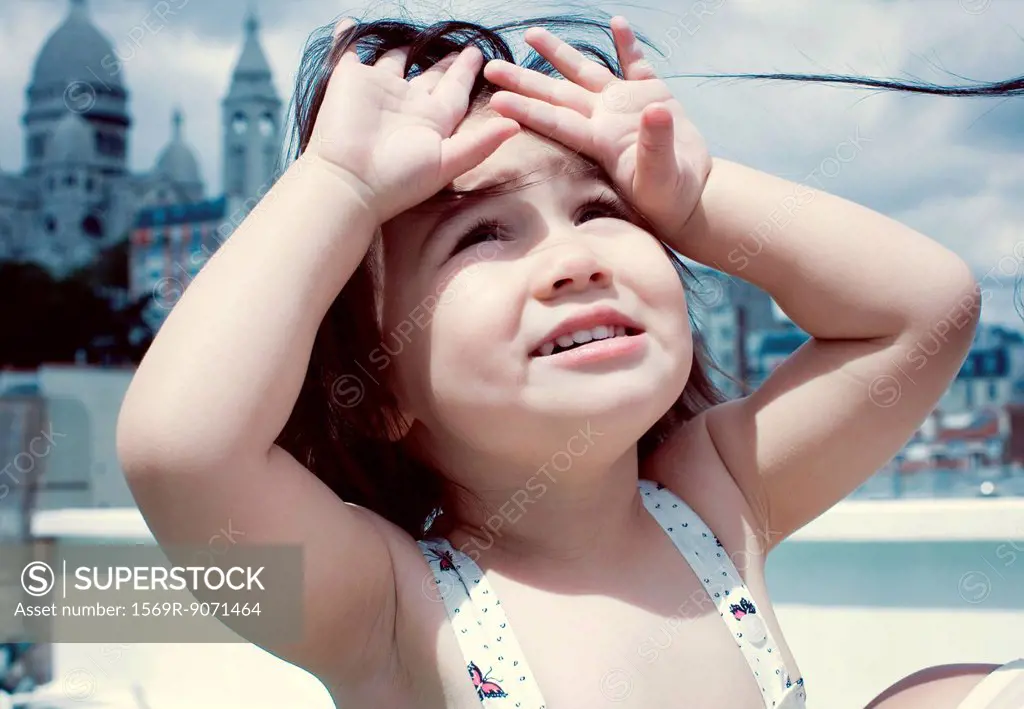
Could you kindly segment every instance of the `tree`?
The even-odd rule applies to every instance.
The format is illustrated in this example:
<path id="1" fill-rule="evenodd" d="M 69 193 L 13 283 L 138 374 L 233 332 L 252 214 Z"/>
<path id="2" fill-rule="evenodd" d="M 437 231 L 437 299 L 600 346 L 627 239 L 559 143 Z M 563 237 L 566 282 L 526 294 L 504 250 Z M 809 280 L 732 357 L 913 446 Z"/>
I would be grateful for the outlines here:
<path id="1" fill-rule="evenodd" d="M 129 246 L 126 239 L 100 254 L 95 261 L 61 279 L 54 279 L 48 271 L 33 263 L 9 262 L 0 264 L 0 329 L 0 364 L 22 368 L 34 368 L 46 362 L 72 362 L 83 351 L 88 361 L 106 364 L 138 363 L 154 335 L 141 316 L 152 296 L 147 295 L 133 302 L 127 300 Z"/>

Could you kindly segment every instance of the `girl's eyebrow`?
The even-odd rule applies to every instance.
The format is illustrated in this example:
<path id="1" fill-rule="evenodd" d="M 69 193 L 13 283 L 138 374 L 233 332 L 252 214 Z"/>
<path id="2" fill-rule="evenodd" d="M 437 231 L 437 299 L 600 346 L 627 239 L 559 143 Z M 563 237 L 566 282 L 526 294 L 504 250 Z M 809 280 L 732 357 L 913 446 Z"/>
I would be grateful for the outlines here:
<path id="1" fill-rule="evenodd" d="M 460 194 L 470 194 L 444 190 L 439 195 L 428 200 L 426 209 L 436 204 L 447 204 L 444 208 L 440 210 L 437 217 L 431 224 L 420 245 L 420 251 L 419 258 L 423 258 L 429 246 L 434 240 L 446 223 L 454 219 L 472 206 L 483 200 L 461 197 Z"/>

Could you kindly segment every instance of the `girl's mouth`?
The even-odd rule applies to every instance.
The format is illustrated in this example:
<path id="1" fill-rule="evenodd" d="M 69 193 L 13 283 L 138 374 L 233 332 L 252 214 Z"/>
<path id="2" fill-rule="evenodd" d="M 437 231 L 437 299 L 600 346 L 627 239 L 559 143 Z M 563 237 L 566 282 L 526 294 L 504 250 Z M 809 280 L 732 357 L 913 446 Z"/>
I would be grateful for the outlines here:
<path id="1" fill-rule="evenodd" d="M 544 343 L 531 353 L 531 357 L 546 357 L 590 346 L 594 343 L 622 338 L 628 338 L 643 334 L 642 330 L 636 328 L 619 325 L 600 325 L 595 327 L 576 331 L 571 334 L 562 335 Z"/>

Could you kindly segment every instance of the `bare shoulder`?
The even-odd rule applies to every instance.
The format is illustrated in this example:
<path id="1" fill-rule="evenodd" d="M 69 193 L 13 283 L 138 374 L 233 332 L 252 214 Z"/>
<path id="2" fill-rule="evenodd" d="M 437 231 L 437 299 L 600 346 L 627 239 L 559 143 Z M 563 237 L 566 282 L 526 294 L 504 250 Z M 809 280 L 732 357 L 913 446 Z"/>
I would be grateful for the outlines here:
<path id="1" fill-rule="evenodd" d="M 644 464 L 643 475 L 666 486 L 685 501 L 703 520 L 730 551 L 744 550 L 746 558 L 762 557 L 769 530 L 764 529 L 763 517 L 755 511 L 734 480 L 708 428 L 708 415 L 714 408 L 701 413 L 683 424 L 666 439 Z"/>
<path id="2" fill-rule="evenodd" d="M 864 709 L 956 709 L 986 677 L 999 666 L 987 664 L 955 664 L 930 667 L 918 671 L 900 680 L 873 699 Z"/>
<path id="3" fill-rule="evenodd" d="M 420 546 L 407 532 L 371 511 L 361 508 L 355 508 L 368 524 L 374 528 L 388 549 L 393 571 L 394 586 L 392 634 L 386 640 L 389 650 L 375 668 L 357 681 L 335 677 L 328 678 L 330 692 L 339 706 L 399 706 L 412 705 L 430 696 L 442 697 L 441 681 L 438 671 L 438 632 L 447 617 L 443 601 L 433 581 L 433 574 L 424 557 Z"/>

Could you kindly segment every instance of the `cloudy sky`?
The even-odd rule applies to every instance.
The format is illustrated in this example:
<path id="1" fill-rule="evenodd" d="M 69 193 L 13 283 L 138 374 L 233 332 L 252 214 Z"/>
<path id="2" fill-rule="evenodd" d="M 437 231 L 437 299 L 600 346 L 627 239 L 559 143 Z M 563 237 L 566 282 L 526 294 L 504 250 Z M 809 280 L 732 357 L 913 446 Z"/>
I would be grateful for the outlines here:
<path id="1" fill-rule="evenodd" d="M 1024 99 L 959 99 L 894 94 L 825 86 L 722 80 L 670 79 L 716 154 L 841 195 L 892 216 L 946 244 L 968 259 L 985 285 L 1024 271 Z M 644 0 L 633 3 L 592 5 L 610 13 L 624 12 L 662 51 L 666 58 L 657 62 L 662 73 L 775 72 L 848 73 L 952 83 L 998 80 L 1024 74 L 1024 0 L 772 0 Z M 245 9 L 254 4 L 262 20 L 262 36 L 280 96 L 287 102 L 303 45 L 311 30 L 343 13 L 376 17 L 399 12 L 392 2 L 370 6 L 327 0 L 170 0 L 177 13 L 162 20 L 153 12 L 157 0 L 87 0 L 92 17 L 123 60 L 134 124 L 129 145 L 132 169 L 149 170 L 169 135 L 171 108 L 180 104 L 186 113 L 186 137 L 198 154 L 209 194 L 218 194 L 221 186 L 220 107 L 241 45 Z M 68 0 L 4 0 L 0 5 L 0 88 L 7 100 L 0 102 L 0 169 L 17 172 L 24 158 L 20 121 L 35 54 L 66 13 Z M 509 4 L 471 0 L 415 0 L 404 5 L 410 13 L 435 17 L 440 13 L 484 21 L 500 17 Z M 1008 294 L 992 300 L 989 318 L 1014 320 Z M 543 14 L 552 5 L 514 4 L 524 14 Z"/>

